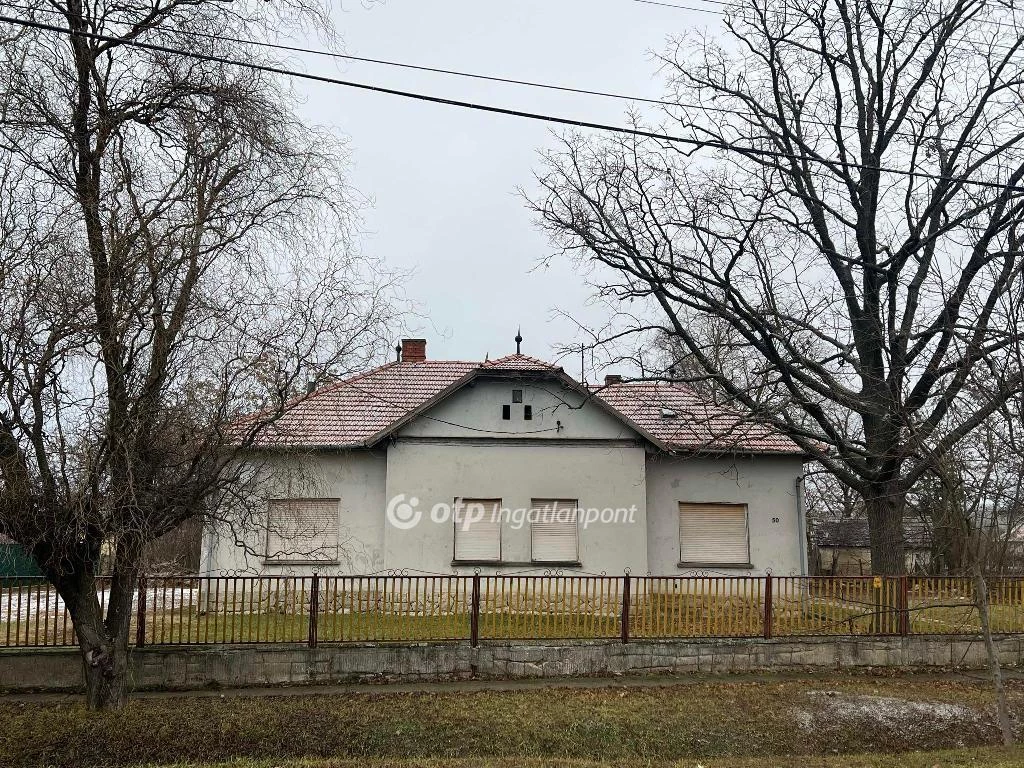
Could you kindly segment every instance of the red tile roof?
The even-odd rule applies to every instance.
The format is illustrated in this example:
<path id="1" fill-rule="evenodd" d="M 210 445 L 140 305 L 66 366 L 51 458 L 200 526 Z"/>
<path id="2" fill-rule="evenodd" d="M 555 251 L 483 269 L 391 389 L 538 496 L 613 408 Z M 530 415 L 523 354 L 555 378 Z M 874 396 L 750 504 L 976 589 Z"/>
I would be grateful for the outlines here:
<path id="1" fill-rule="evenodd" d="M 744 418 L 739 412 L 710 402 L 684 385 L 662 382 L 637 381 L 619 383 L 600 388 L 596 394 L 624 417 L 675 450 L 702 452 L 781 453 L 786 454 L 803 453 L 793 441 L 766 425 Z"/>
<path id="2" fill-rule="evenodd" d="M 540 371 L 549 370 L 562 370 L 560 368 L 551 364 L 530 356 L 517 353 L 491 361 L 486 361 L 479 366 L 483 368 L 495 368 L 505 370 L 536 370 Z"/>
<path id="3" fill-rule="evenodd" d="M 315 447 L 355 447 L 374 444 L 398 425 L 480 374 L 491 374 L 502 371 L 548 372 L 586 393 L 585 389 L 556 366 L 526 355 L 514 354 L 490 362 L 448 361 L 395 362 L 326 386 L 296 401 L 259 441 L 264 446 Z M 737 413 L 705 402 L 685 386 L 654 382 L 626 382 L 595 390 L 594 395 L 648 438 L 671 450 L 721 452 L 800 454 L 795 443 L 764 426 L 744 421 Z M 663 408 L 676 414 L 666 419 Z"/>

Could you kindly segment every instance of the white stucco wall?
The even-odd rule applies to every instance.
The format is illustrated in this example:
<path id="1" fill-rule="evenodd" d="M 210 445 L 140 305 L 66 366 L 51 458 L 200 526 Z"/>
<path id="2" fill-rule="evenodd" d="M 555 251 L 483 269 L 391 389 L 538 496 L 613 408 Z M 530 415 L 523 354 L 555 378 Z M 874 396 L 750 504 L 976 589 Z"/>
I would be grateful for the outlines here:
<path id="1" fill-rule="evenodd" d="M 585 527 L 580 520 L 579 545 L 582 572 L 620 574 L 626 566 L 637 572 L 646 571 L 646 510 L 644 449 L 638 446 L 563 445 L 539 443 L 515 444 L 499 441 L 483 444 L 399 441 L 388 450 L 387 496 L 392 499 L 399 494 L 418 499 L 417 508 L 423 511 L 423 520 L 413 529 L 401 530 L 389 525 L 385 532 L 385 560 L 391 566 L 434 572 L 451 572 L 454 554 L 454 522 L 433 523 L 428 516 L 435 504 L 451 505 L 456 497 L 500 499 L 509 510 L 529 509 L 532 499 L 549 498 L 576 499 L 581 508 L 635 509 L 632 522 L 595 523 Z M 528 523 L 517 529 L 507 522 L 502 529 L 502 564 L 482 571 L 545 568 L 544 564 L 532 565 L 530 529 Z"/>
<path id="2" fill-rule="evenodd" d="M 747 504 L 751 569 L 727 569 L 720 572 L 729 575 L 763 575 L 768 568 L 775 575 L 802 574 L 801 559 L 801 517 L 798 513 L 799 496 L 795 481 L 802 473 L 802 460 L 798 457 L 780 457 L 766 456 L 715 458 L 683 458 L 650 456 L 647 466 L 647 487 L 649 567 L 654 574 L 683 574 L 693 572 L 679 566 L 679 527 L 678 504 L 682 502 L 714 502 Z M 710 572 L 719 570 L 709 567 L 698 570 Z"/>
<path id="3" fill-rule="evenodd" d="M 637 439 L 637 434 L 593 400 L 552 380 L 537 381 L 528 379 L 490 380 L 483 379 L 469 385 L 434 407 L 429 413 L 405 426 L 400 432 L 401 436 L 428 437 L 493 437 L 528 436 L 534 439 L 564 440 L 569 439 Z M 512 403 L 512 389 L 523 390 L 523 403 Z M 523 420 L 523 407 L 530 404 L 533 409 L 533 421 Z M 511 420 L 502 420 L 502 407 L 505 403 L 511 405 Z"/>
<path id="4" fill-rule="evenodd" d="M 388 451 L 387 499 L 415 497 L 426 521 L 407 531 L 388 525 L 385 532 L 385 559 L 389 566 L 450 573 L 454 556 L 454 522 L 430 523 L 429 512 L 437 504 L 451 505 L 456 498 L 501 499 L 502 506 L 510 511 L 530 509 L 533 499 L 576 499 L 581 509 L 622 510 L 618 522 L 579 524 L 579 548 L 582 572 L 620 574 L 626 566 L 642 573 L 646 568 L 645 453 L 638 435 L 592 400 L 554 381 L 525 378 L 480 379 L 434 407 L 428 414 L 406 425 Z M 480 566 L 484 572 L 545 568 L 544 564 L 531 562 L 531 526 L 509 522 L 502 529 L 502 565 Z M 512 403 L 514 388 L 523 391 L 523 403 Z M 533 420 L 523 419 L 525 405 L 533 406 Z M 511 406 L 511 419 L 502 419 L 502 405 Z M 626 510 L 632 510 L 632 522 L 625 522 Z"/>
<path id="5" fill-rule="evenodd" d="M 358 574 L 374 572 L 383 568 L 385 491 L 386 451 L 359 450 L 295 455 L 268 460 L 277 477 L 265 485 L 259 504 L 266 508 L 266 501 L 272 498 L 306 497 L 339 499 L 339 534 L 338 561 L 336 565 L 313 564 L 306 565 L 265 563 L 262 557 L 246 551 L 263 552 L 266 533 L 266 516 L 255 519 L 243 529 L 247 547 L 237 547 L 227 528 L 205 533 L 201 567 L 202 572 L 214 574 L 228 572 L 308 575 L 315 569 L 321 573 Z"/>

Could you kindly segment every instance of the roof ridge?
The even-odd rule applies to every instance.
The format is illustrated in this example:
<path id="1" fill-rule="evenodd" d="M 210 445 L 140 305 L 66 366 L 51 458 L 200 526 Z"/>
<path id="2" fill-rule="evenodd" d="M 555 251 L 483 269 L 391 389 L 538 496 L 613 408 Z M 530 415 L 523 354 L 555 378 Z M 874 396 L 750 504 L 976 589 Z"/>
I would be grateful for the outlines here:
<path id="1" fill-rule="evenodd" d="M 514 353 L 492 360 L 486 360 L 481 363 L 479 367 L 484 368 L 488 368 L 497 367 L 501 364 L 509 362 L 513 360 L 524 360 L 551 370 L 564 370 L 562 367 L 533 356 L 521 353 Z"/>

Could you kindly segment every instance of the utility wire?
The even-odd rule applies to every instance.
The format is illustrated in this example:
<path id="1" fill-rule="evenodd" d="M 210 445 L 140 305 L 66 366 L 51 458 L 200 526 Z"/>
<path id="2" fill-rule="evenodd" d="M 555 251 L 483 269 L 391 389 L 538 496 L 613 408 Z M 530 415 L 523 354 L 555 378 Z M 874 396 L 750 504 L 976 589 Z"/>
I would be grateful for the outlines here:
<path id="1" fill-rule="evenodd" d="M 292 407 L 300 405 L 310 399 L 336 391 L 351 390 L 396 409 L 407 415 L 419 408 L 422 404 L 412 407 L 397 403 L 375 392 L 356 385 L 356 383 L 402 364 L 392 362 L 355 376 L 329 384 L 296 401 Z M 422 412 L 418 417 L 449 426 L 475 432 L 499 435 L 524 435 L 561 431 L 558 426 L 553 427 L 519 431 L 493 430 L 451 421 Z M 471 369 L 457 379 L 449 383 L 442 391 L 464 379 L 474 370 L 488 370 L 480 364 L 477 369 Z"/>
<path id="2" fill-rule="evenodd" d="M 719 15 L 723 11 L 703 8 L 687 6 L 657 1 L 659 0 L 633 0 L 636 2 L 648 5 L 666 7 L 670 8 L 714 14 Z M 726 6 L 729 3 L 721 2 L 717 0 L 697 0 L 700 2 L 713 2 L 718 5 Z"/>
<path id="3" fill-rule="evenodd" d="M 321 75 L 312 74 L 270 65 L 243 61 L 223 56 L 182 50 L 168 46 L 27 20 L 0 15 L 0 21 L 19 26 L 120 44 L 131 47 L 244 68 L 289 77 L 330 84 L 447 106 L 605 132 L 653 139 L 700 149 L 709 148 L 745 155 L 812 162 L 834 168 L 855 169 L 947 182 L 955 182 L 978 187 L 1024 192 L 1024 186 L 1010 185 L 1000 182 L 972 179 L 966 177 L 871 165 L 842 160 L 803 156 L 785 151 L 743 146 L 716 140 L 690 138 L 646 130 L 446 98 Z"/>
<path id="4" fill-rule="evenodd" d="M 288 45 L 263 41 L 191 31 L 186 34 L 202 38 L 225 41 L 296 53 L 300 53 L 416 71 L 550 90 L 667 106 L 697 106 L 670 101 L 597 90 L 491 75 L 462 71 L 376 58 L 358 56 L 320 49 Z M 11 3 L 3 3 L 7 6 L 21 10 L 43 12 L 66 17 L 61 11 L 51 8 L 39 8 Z M 710 108 L 714 111 L 747 114 L 739 110 L 729 110 L 725 108 Z"/>
<path id="5" fill-rule="evenodd" d="M 698 12 L 718 15 L 722 14 L 720 10 L 673 4 L 663 2 L 659 2 L 655 0 L 633 0 L 636 2 L 657 6 L 663 6 L 678 9 Z M 716 0 L 697 0 L 700 2 L 715 2 L 720 5 L 727 5 L 727 3 L 721 2 L 716 2 Z"/>
<path id="6" fill-rule="evenodd" d="M 656 0 L 631 0 L 637 3 L 653 6 L 692 11 L 696 10 L 708 13 L 724 14 L 728 11 L 734 13 L 750 10 L 734 0 L 730 1 L 722 0 L 696 0 L 700 2 L 720 6 L 721 10 L 702 9 Z M 996 19 L 986 18 L 972 19 L 973 23 L 981 23 L 999 27 L 1005 26 L 1004 22 Z M 922 9 L 895 5 L 889 5 L 891 9 L 905 11 L 916 14 L 920 13 Z M 1002 44 L 994 44 L 995 47 L 1010 48 Z"/>
<path id="7" fill-rule="evenodd" d="M 271 49 L 386 66 L 396 68 L 440 74 L 470 79 L 621 100 L 675 108 L 691 109 L 709 113 L 734 115 L 758 122 L 765 120 L 774 121 L 774 113 L 759 114 L 749 110 L 650 98 L 625 94 L 456 70 L 414 64 L 383 59 L 357 56 L 331 51 L 228 36 L 221 36 L 189 30 L 187 34 L 201 38 L 232 42 Z M 835 129 L 836 122 L 801 115 L 801 123 Z M 37 8 L 9 3 L 10 7 L 28 11 L 38 11 L 64 16 L 60 10 L 49 8 Z M 1001 144 L 978 140 L 971 143 L 980 147 L 999 148 Z M 916 133 L 901 131 L 893 135 L 916 140 L 921 138 Z M 860 130 L 857 126 L 849 124 L 838 124 L 841 128 L 853 131 Z M 709 2 L 718 0 L 702 0 Z"/>

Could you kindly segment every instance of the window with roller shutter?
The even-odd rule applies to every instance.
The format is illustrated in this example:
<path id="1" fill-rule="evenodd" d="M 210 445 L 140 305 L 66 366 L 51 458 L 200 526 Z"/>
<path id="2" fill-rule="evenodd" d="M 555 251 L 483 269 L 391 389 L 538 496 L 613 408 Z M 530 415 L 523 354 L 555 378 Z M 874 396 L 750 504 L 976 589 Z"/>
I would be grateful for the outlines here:
<path id="1" fill-rule="evenodd" d="M 747 511 L 746 505 L 717 503 L 679 503 L 680 563 L 718 565 L 745 565 L 750 562 Z"/>
<path id="2" fill-rule="evenodd" d="M 309 563 L 338 562 L 339 499 L 282 499 L 269 501 L 266 547 L 266 561 L 279 563 Z"/>
<path id="3" fill-rule="evenodd" d="M 536 499 L 532 500 L 531 520 L 531 559 L 535 562 L 551 562 L 574 563 L 579 561 L 577 500 Z"/>
<path id="4" fill-rule="evenodd" d="M 462 562 L 495 562 L 501 560 L 501 538 L 500 499 L 456 499 L 456 506 L 454 540 L 454 560 Z"/>

